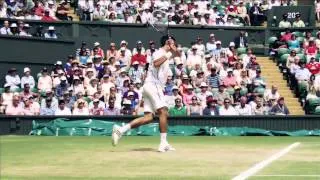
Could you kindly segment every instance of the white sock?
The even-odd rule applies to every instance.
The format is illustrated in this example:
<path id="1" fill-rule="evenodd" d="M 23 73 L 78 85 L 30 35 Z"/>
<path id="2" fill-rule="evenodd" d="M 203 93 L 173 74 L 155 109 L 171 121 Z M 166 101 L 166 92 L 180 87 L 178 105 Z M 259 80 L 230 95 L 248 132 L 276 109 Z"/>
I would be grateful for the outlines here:
<path id="1" fill-rule="evenodd" d="M 161 140 L 160 138 L 161 142 L 162 143 L 168 143 L 167 140 L 167 133 L 160 133 Z"/>
<path id="2" fill-rule="evenodd" d="M 131 125 L 129 124 L 127 124 L 123 126 L 120 128 L 120 130 L 122 134 L 126 132 L 131 129 Z"/>

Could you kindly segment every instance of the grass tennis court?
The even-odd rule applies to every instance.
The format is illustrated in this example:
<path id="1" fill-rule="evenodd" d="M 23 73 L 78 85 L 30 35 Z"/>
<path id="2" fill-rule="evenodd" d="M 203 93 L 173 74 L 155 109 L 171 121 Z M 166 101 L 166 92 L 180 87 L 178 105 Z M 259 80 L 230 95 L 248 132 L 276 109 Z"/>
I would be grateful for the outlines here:
<path id="1" fill-rule="evenodd" d="M 1 153 L 0 158 L 1 180 L 34 180 L 87 179 L 231 179 L 251 167 L 256 163 L 260 162 L 284 148 L 295 142 L 301 142 L 300 145 L 249 178 L 261 180 L 270 179 L 320 179 L 320 139 L 316 137 L 207 137 L 203 136 L 189 137 L 169 137 L 170 142 L 178 151 L 163 154 L 156 152 L 160 137 L 148 137 L 144 136 L 132 137 L 124 137 L 117 148 L 113 148 L 110 143 L 110 137 L 44 137 L 22 136 L 1 136 Z"/>

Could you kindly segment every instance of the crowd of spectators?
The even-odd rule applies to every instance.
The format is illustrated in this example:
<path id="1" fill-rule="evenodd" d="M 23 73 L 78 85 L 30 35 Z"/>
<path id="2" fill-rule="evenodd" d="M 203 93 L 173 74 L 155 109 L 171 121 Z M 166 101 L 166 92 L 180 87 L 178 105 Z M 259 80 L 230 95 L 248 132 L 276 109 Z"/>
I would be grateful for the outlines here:
<path id="1" fill-rule="evenodd" d="M 300 99 L 303 106 L 305 105 L 305 101 L 316 99 L 320 99 L 320 78 L 319 74 L 320 70 L 319 56 L 320 40 L 320 32 L 304 31 L 306 32 L 295 31 L 297 32 L 291 32 L 289 28 L 288 28 L 277 37 L 274 37 L 275 39 L 271 46 L 271 55 L 276 58 L 281 70 L 284 74 L 287 79 L 290 86 L 295 92 Z M 319 103 L 318 108 L 319 110 L 320 108 Z M 269 38 L 272 39 L 273 37 Z"/>
<path id="2" fill-rule="evenodd" d="M 52 70 L 45 67 L 36 76 L 32 76 L 31 67 L 25 67 L 21 73 L 14 68 L 10 69 L 5 77 L 6 81 L 1 96 L 1 112 L 10 115 L 139 115 L 143 114 L 143 92 L 142 88 L 149 64 L 152 60 L 152 55 L 159 46 L 152 40 L 146 45 L 140 41 L 136 42 L 135 48 L 129 50 L 127 41 L 123 40 L 119 45 L 111 42 L 107 50 L 103 49 L 98 41 L 91 46 L 84 42 L 74 55 L 70 55 L 66 60 L 56 62 Z M 248 46 L 244 31 L 227 45 L 216 39 L 215 34 L 210 34 L 206 42 L 199 36 L 190 48 L 178 46 L 181 56 L 170 60 L 169 76 L 165 85 L 164 92 L 170 116 L 187 115 L 259 115 L 279 114 L 288 115 L 289 111 L 284 103 L 284 99 L 278 92 L 277 87 L 267 88 L 265 80 L 261 75 L 261 68 L 252 50 Z"/>
<path id="3" fill-rule="evenodd" d="M 296 5 L 296 0 L 131 0 L 127 1 L 123 0 L 80 0 L 75 5 L 76 12 L 80 16 L 80 20 L 95 21 L 104 21 L 120 23 L 155 23 L 175 25 L 180 24 L 204 25 L 211 26 L 222 25 L 226 26 L 259 25 L 266 20 L 266 14 L 268 10 L 275 6 L 283 6 Z M 51 0 L 39 1 L 41 0 L 28 0 L 24 1 L 18 0 L 0 0 L 0 18 L 10 18 L 22 20 L 40 20 L 48 22 L 73 19 L 69 16 L 71 9 L 70 1 L 64 0 L 58 2 Z"/>
<path id="4" fill-rule="evenodd" d="M 58 37 L 54 26 L 50 26 L 46 29 L 42 26 L 41 25 L 37 27 L 32 30 L 30 25 L 27 23 L 22 22 L 24 21 L 19 20 L 17 23 L 13 22 L 10 25 L 10 22 L 6 20 L 3 24 L 3 27 L 0 28 L 0 35 L 18 36 L 23 37 L 40 37 L 52 39 L 57 39 Z"/>

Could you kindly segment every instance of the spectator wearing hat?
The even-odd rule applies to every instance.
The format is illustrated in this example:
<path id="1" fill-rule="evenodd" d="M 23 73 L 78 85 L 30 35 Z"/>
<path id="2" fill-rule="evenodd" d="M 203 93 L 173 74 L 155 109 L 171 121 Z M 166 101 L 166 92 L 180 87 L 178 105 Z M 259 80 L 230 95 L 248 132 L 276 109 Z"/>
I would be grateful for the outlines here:
<path id="1" fill-rule="evenodd" d="M 280 97 L 277 102 L 277 104 L 272 107 L 270 111 L 271 114 L 274 115 L 289 115 L 290 113 L 287 107 L 284 102 L 284 98 L 282 97 Z"/>
<path id="2" fill-rule="evenodd" d="M 92 101 L 93 107 L 90 108 L 89 106 L 89 114 L 92 115 L 98 116 L 99 115 L 103 115 L 104 113 L 104 108 L 100 107 L 99 106 L 99 101 L 100 103 L 99 99 L 95 99 Z"/>
<path id="3" fill-rule="evenodd" d="M 54 26 L 49 26 L 46 33 L 44 35 L 45 38 L 53 39 L 57 39 L 57 37 Z"/>
<path id="4" fill-rule="evenodd" d="M 247 116 L 252 115 L 252 110 L 251 106 L 247 104 L 247 98 L 244 96 L 240 98 L 240 104 L 235 107 L 235 109 L 238 113 L 238 115 Z"/>
<path id="5" fill-rule="evenodd" d="M 219 110 L 217 102 L 217 100 L 211 97 L 208 97 L 206 101 L 204 101 L 206 105 L 206 106 L 203 110 L 203 115 L 206 116 L 218 116 L 219 114 Z"/>
<path id="6" fill-rule="evenodd" d="M 67 81 L 67 78 L 64 76 L 63 75 L 60 79 L 60 83 L 55 89 L 55 94 L 57 97 L 61 97 L 65 94 L 64 93 L 68 91 L 69 85 Z"/>
<path id="7" fill-rule="evenodd" d="M 212 50 L 212 56 L 217 59 L 218 58 L 220 57 L 221 52 L 223 49 L 221 43 L 222 45 L 221 41 L 216 41 L 215 44 L 216 44 L 216 48 Z"/>
<path id="8" fill-rule="evenodd" d="M 31 71 L 29 67 L 25 67 L 24 70 L 24 75 L 21 79 L 21 88 L 23 88 L 25 84 L 29 84 L 29 85 L 32 90 L 35 86 L 35 81 L 32 75 L 31 76 Z"/>
<path id="9" fill-rule="evenodd" d="M 235 76 L 233 74 L 233 69 L 230 68 L 227 70 L 228 74 L 222 81 L 222 84 L 228 88 L 232 87 L 231 88 L 237 85 L 237 82 Z"/>
<path id="10" fill-rule="evenodd" d="M 44 97 L 49 98 L 53 99 L 52 100 L 52 106 L 53 108 L 57 108 L 58 106 L 58 100 L 54 95 L 54 94 L 52 90 L 49 90 L 45 91 Z M 45 107 L 45 98 L 42 98 L 41 103 L 40 101 L 40 106 L 41 108 Z"/>
<path id="11" fill-rule="evenodd" d="M 68 108 L 67 108 L 64 100 L 59 100 L 59 104 L 55 111 L 55 114 L 53 115 L 58 116 L 68 116 L 72 115 L 71 112 L 72 111 Z M 89 115 L 89 114 L 90 113 L 86 114 Z"/>
<path id="12" fill-rule="evenodd" d="M 189 53 L 186 61 L 186 65 L 189 70 L 193 69 L 194 68 L 196 64 L 202 64 L 202 60 L 203 62 L 201 55 L 198 54 L 198 50 L 196 45 L 193 45 L 191 51 L 191 53 Z"/>
<path id="13" fill-rule="evenodd" d="M 75 106 L 74 111 L 73 109 L 72 115 L 81 115 L 79 116 L 85 115 L 89 115 L 89 110 L 87 106 L 85 105 L 85 101 L 83 99 L 79 99 L 78 102 L 77 106 Z"/>
<path id="14" fill-rule="evenodd" d="M 1 101 L 0 101 L 2 106 L 6 107 L 5 108 L 12 103 L 13 95 L 13 94 L 10 90 L 10 84 L 7 84 L 7 82 L 4 86 L 4 91 L 1 95 Z"/>
<path id="15" fill-rule="evenodd" d="M 138 51 L 141 51 L 141 54 L 144 55 L 145 55 L 146 51 L 141 40 L 139 40 L 136 42 L 136 46 L 137 47 L 133 48 L 132 52 L 132 56 L 138 53 Z"/>
<path id="16" fill-rule="evenodd" d="M 316 61 L 315 62 L 315 57 L 311 57 L 310 60 L 310 62 L 306 64 L 306 68 L 309 70 L 312 75 L 317 75 L 319 73 L 320 69 L 320 63 Z"/>
<path id="17" fill-rule="evenodd" d="M 40 115 L 51 116 L 55 115 L 55 109 L 53 109 L 52 104 L 52 99 L 50 98 L 46 98 L 45 103 L 46 101 L 45 107 L 41 108 L 40 109 Z"/>
<path id="18" fill-rule="evenodd" d="M 181 76 L 181 83 L 176 83 L 181 85 L 179 85 L 179 93 L 183 96 L 186 92 L 187 94 L 187 88 L 190 83 L 190 80 L 188 76 L 189 75 L 183 74 Z"/>
<path id="19" fill-rule="evenodd" d="M 24 24 L 23 28 L 22 29 L 19 34 L 19 36 L 21 36 L 32 37 L 32 34 L 28 31 L 30 31 L 30 27 L 32 27 L 28 24 Z"/>
<path id="20" fill-rule="evenodd" d="M 120 111 L 121 114 L 124 115 L 135 115 L 135 109 L 131 108 L 133 107 L 131 103 L 132 103 L 132 101 L 128 99 L 124 98 L 122 103 L 123 105 L 121 110 Z"/>
<path id="21" fill-rule="evenodd" d="M 177 86 L 173 86 L 172 89 L 172 93 L 170 96 L 169 94 L 165 94 L 165 100 L 168 105 L 169 108 L 174 106 L 175 104 L 175 99 L 178 98 L 182 99 L 182 98 L 179 94 L 179 90 Z"/>
<path id="22" fill-rule="evenodd" d="M 190 115 L 193 116 L 201 116 L 203 113 L 203 109 L 201 105 L 201 104 L 196 96 L 193 96 L 191 100 L 193 101 L 187 106 L 187 115 L 190 116 Z"/>
<path id="23" fill-rule="evenodd" d="M 206 106 L 206 101 L 207 97 L 211 96 L 211 97 L 213 96 L 212 92 L 208 91 L 208 85 L 204 82 L 202 82 L 200 86 L 200 93 L 199 91 L 196 95 L 203 108 L 207 107 Z"/>
<path id="24" fill-rule="evenodd" d="M 295 20 L 292 25 L 292 27 L 299 27 L 297 28 L 305 27 L 305 23 L 304 23 L 302 19 L 301 21 L 301 16 L 299 12 L 298 14 L 296 14 Z"/>
<path id="25" fill-rule="evenodd" d="M 102 58 L 103 60 L 105 57 L 104 50 L 102 49 L 99 42 L 95 42 L 94 45 L 94 47 L 92 51 L 91 52 L 91 56 L 100 55 Z"/>
<path id="26" fill-rule="evenodd" d="M 43 68 L 41 72 L 41 75 L 38 80 L 38 90 L 45 92 L 49 90 L 51 91 L 51 90 L 53 86 L 53 82 L 51 76 L 48 75 L 48 70 L 47 68 Z"/>
<path id="27" fill-rule="evenodd" d="M 19 32 L 20 32 L 16 23 L 11 23 L 10 28 L 11 32 L 13 36 L 19 36 Z"/>
<path id="28" fill-rule="evenodd" d="M 212 32 L 209 36 L 208 42 L 206 44 L 206 50 L 210 52 L 212 52 L 215 48 L 216 50 L 216 45 L 215 36 Z"/>
<path id="29" fill-rule="evenodd" d="M 10 29 L 9 21 L 4 21 L 3 26 L 4 27 L 0 28 L 0 34 L 3 35 L 12 35 L 12 33 Z"/>
<path id="30" fill-rule="evenodd" d="M 132 64 L 132 65 L 129 70 L 129 73 L 128 74 L 132 82 L 134 82 L 139 79 L 139 80 L 143 80 L 145 77 L 144 71 L 140 66 L 139 68 L 139 63 L 138 61 L 134 61 Z"/>
<path id="31" fill-rule="evenodd" d="M 94 94 L 95 93 L 97 92 L 97 87 L 99 82 L 97 78 L 92 78 L 90 81 L 89 85 L 88 86 L 84 86 L 86 87 L 85 90 L 87 96 L 91 98 Z"/>
<path id="32" fill-rule="evenodd" d="M 124 82 L 125 81 L 130 81 L 130 78 L 127 74 L 127 72 L 125 68 L 121 68 L 120 71 L 120 76 L 116 77 L 116 86 L 120 88 L 121 89 L 123 88 Z"/>
<path id="33" fill-rule="evenodd" d="M 118 55 L 116 61 L 120 63 L 120 67 L 122 68 L 123 67 L 129 67 L 131 59 L 131 54 L 130 50 L 126 49 L 126 47 L 121 47 L 119 50 Z"/>
<path id="34" fill-rule="evenodd" d="M 10 85 L 10 89 L 13 90 L 18 89 L 21 82 L 19 75 L 18 76 L 16 68 L 13 68 L 9 69 L 9 70 L 6 76 L 5 75 L 6 84 Z"/>
<path id="35" fill-rule="evenodd" d="M 187 115 L 187 111 L 185 106 L 182 104 L 182 100 L 180 98 L 176 98 L 175 101 L 175 106 L 170 108 L 169 109 L 168 114 L 169 112 L 169 116 L 185 116 Z"/>
<path id="36" fill-rule="evenodd" d="M 195 88 L 199 88 L 202 82 L 206 82 L 206 77 L 204 75 L 204 71 L 201 69 L 200 69 L 196 72 L 196 76 L 192 78 L 192 84 Z"/>
<path id="37" fill-rule="evenodd" d="M 288 15 L 286 12 L 284 15 L 283 13 L 283 18 L 279 23 L 279 28 L 290 28 L 292 26 L 290 22 L 288 20 Z"/>
<path id="38" fill-rule="evenodd" d="M 232 103 L 230 99 L 229 98 L 225 98 L 223 102 L 223 106 L 219 108 L 219 115 L 225 116 L 234 115 L 234 116 L 239 115 L 238 111 L 231 105 Z"/>
<path id="39" fill-rule="evenodd" d="M 107 107 L 104 111 L 104 115 L 112 116 L 113 115 L 120 115 L 120 108 L 119 110 L 116 106 L 115 108 L 115 102 L 114 98 L 110 98 L 108 101 L 108 103 Z"/>
<path id="40" fill-rule="evenodd" d="M 260 26 L 263 20 L 264 20 L 264 16 L 262 11 L 260 7 L 259 6 L 259 1 L 254 1 L 254 5 L 250 8 L 249 13 L 251 24 L 253 26 Z"/>
<path id="41" fill-rule="evenodd" d="M 20 100 L 19 96 L 13 96 L 12 101 L 11 100 L 10 104 L 7 105 L 5 112 L 6 115 L 24 115 L 24 111 L 21 105 L 20 104 Z"/>
<path id="42" fill-rule="evenodd" d="M 201 69 L 201 65 L 199 64 L 195 64 L 194 68 L 190 71 L 189 75 L 192 80 L 194 80 L 196 77 L 198 72 L 203 71 Z"/>
<path id="43" fill-rule="evenodd" d="M 183 103 L 186 105 L 190 105 L 192 102 L 192 97 L 196 96 L 195 95 L 194 91 L 193 91 L 194 89 L 192 85 L 190 83 L 187 87 L 186 93 L 184 93 L 182 97 L 183 97 Z"/>
<path id="44" fill-rule="evenodd" d="M 182 76 L 182 75 L 187 73 L 183 63 L 180 57 L 174 57 L 174 59 L 176 66 L 174 72 L 175 72 L 175 76 L 178 77 Z"/>
<path id="45" fill-rule="evenodd" d="M 172 76 L 168 76 L 164 89 L 164 95 L 172 96 L 173 92 L 172 93 L 172 89 L 175 85 L 174 80 L 173 82 L 173 78 Z"/>

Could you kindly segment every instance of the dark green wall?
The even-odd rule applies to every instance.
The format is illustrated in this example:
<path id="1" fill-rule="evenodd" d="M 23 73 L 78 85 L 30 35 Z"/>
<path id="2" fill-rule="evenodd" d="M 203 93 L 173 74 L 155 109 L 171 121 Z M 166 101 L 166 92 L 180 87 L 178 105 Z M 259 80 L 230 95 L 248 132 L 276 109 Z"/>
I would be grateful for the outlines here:
<path id="1" fill-rule="evenodd" d="M 320 129 L 320 116 L 227 116 L 216 116 L 212 117 L 206 116 L 190 116 L 186 117 L 169 117 L 169 125 L 186 125 L 201 126 L 224 127 L 243 127 L 258 128 L 272 130 L 292 131 L 301 130 L 309 130 Z M 39 116 L 35 117 L 29 116 L 0 116 L 0 135 L 9 134 L 23 135 L 27 135 L 31 131 L 32 125 L 32 121 L 35 120 L 38 122 L 48 122 L 59 117 L 55 116 Z M 129 122 L 136 117 L 130 116 L 95 116 L 90 118 L 92 119 L 110 121 L 125 122 Z M 64 117 L 71 120 L 79 120 L 86 119 L 89 117 L 74 116 Z"/>

